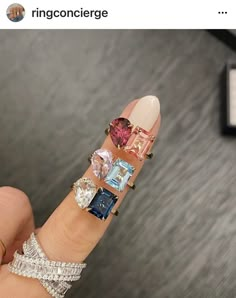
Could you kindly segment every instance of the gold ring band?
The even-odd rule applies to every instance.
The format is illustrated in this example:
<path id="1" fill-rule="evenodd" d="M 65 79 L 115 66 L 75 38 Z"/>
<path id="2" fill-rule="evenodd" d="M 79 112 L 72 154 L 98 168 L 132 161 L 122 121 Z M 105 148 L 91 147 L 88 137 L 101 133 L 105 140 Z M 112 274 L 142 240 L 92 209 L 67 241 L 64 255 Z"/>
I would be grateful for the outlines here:
<path id="1" fill-rule="evenodd" d="M 119 215 L 119 211 L 115 209 L 114 208 L 111 212 L 112 215 L 117 216 Z"/>
<path id="2" fill-rule="evenodd" d="M 6 254 L 6 247 L 2 240 L 0 238 L 0 245 L 2 248 L 3 254 L 3 258 Z"/>

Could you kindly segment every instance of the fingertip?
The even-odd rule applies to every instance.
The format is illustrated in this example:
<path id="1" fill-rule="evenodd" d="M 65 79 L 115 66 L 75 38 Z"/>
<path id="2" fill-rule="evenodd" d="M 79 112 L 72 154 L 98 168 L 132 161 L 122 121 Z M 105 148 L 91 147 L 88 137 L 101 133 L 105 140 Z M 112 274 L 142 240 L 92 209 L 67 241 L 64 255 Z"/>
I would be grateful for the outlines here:
<path id="1" fill-rule="evenodd" d="M 13 197 L 17 197 L 16 196 L 21 198 L 25 200 L 28 200 L 28 196 L 21 190 L 17 188 L 9 186 L 4 186 L 0 187 L 0 193 L 3 193 Z"/>

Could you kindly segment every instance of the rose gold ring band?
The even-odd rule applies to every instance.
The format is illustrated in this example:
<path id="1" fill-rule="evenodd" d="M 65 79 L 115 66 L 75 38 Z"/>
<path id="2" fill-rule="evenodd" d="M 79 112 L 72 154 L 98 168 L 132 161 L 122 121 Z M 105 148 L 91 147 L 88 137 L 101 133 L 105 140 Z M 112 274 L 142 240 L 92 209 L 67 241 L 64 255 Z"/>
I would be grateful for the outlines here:
<path id="1" fill-rule="evenodd" d="M 0 247 L 2 247 L 3 257 L 6 255 L 6 247 L 2 240 L 0 238 Z"/>

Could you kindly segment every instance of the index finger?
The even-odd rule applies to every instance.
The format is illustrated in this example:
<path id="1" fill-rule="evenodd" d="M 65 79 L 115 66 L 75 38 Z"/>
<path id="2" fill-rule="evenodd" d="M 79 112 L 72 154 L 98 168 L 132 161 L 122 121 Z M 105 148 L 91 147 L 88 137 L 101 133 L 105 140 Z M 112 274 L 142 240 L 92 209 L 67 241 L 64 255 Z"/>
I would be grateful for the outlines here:
<path id="1" fill-rule="evenodd" d="M 49 218 L 40 231 L 37 236 L 40 243 L 43 249 L 46 253 L 49 259 L 57 260 L 61 260 L 69 262 L 82 262 L 96 245 L 106 230 L 114 216 L 110 215 L 104 222 L 95 216 L 84 210 L 79 208 L 75 200 L 75 196 L 72 190 L 60 205 Z M 158 98 L 151 96 L 138 100 L 132 101 L 122 112 L 121 117 L 128 118 L 134 126 L 139 126 L 148 131 L 152 135 L 157 136 L 159 130 L 161 118 L 160 117 L 160 108 Z M 145 160 L 140 160 L 135 156 L 115 147 L 110 136 L 107 136 L 101 148 L 112 151 L 114 156 L 127 162 L 135 168 L 135 170 L 131 178 L 133 183 L 144 165 Z M 121 192 L 96 177 L 91 166 L 89 166 L 83 177 L 90 178 L 97 186 L 106 188 L 113 193 L 119 198 L 114 208 L 119 207 L 129 189 L 128 186 Z M 68 248 L 71 250 L 68 255 Z"/>

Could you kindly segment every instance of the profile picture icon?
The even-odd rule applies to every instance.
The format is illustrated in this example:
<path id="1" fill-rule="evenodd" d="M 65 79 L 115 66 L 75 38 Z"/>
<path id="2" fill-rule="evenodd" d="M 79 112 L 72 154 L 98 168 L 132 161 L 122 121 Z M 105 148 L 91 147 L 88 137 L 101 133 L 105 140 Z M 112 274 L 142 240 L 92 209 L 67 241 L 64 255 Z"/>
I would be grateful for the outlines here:
<path id="1" fill-rule="evenodd" d="M 22 20 L 24 18 L 25 14 L 25 10 L 23 6 L 17 3 L 14 3 L 10 5 L 7 9 L 7 15 L 8 19 L 12 21 L 13 22 L 18 22 Z"/>

